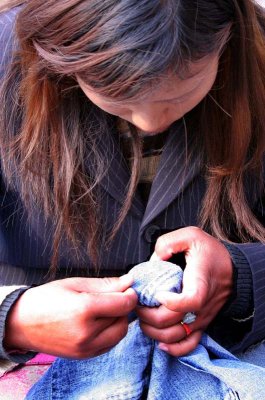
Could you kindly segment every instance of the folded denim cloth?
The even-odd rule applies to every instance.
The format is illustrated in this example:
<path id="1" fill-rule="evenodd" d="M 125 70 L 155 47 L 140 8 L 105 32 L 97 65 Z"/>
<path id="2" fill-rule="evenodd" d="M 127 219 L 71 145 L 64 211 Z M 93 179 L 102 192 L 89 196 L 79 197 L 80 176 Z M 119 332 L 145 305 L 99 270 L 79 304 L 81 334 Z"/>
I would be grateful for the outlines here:
<path id="1" fill-rule="evenodd" d="M 178 266 L 169 262 L 161 261 L 155 261 L 151 262 L 149 261 L 137 265 L 129 271 L 129 274 L 133 276 L 134 282 L 132 287 L 136 292 L 138 296 L 138 302 L 143 305 L 150 307 L 160 306 L 160 303 L 156 300 L 155 296 L 158 291 L 168 291 L 177 293 L 181 292 L 183 273 L 182 269 Z"/>
<path id="2" fill-rule="evenodd" d="M 265 400 L 265 368 L 241 361 L 205 334 L 196 349 L 187 355 L 179 358 L 171 356 L 159 349 L 155 341 L 145 336 L 140 328 L 139 321 L 135 320 L 130 325 L 126 337 L 107 353 L 97 357 L 85 360 L 75 360 L 57 359 L 40 381 L 34 385 L 26 397 L 27 400 L 138 400 L 142 399 L 153 400 L 194 400 L 199 399 L 224 400 Z M 179 267 L 166 262 L 149 262 L 136 266 L 131 272 L 135 280 L 134 287 L 141 303 L 146 306 L 158 306 L 155 296 L 156 291 L 169 290 L 178 292 L 181 290 L 182 272 Z"/>

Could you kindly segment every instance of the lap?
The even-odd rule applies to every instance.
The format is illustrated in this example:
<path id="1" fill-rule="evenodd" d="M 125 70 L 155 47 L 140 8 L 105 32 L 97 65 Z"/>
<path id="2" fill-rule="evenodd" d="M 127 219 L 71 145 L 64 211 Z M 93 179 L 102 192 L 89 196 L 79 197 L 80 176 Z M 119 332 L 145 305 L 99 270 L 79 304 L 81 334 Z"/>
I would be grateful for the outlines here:
<path id="1" fill-rule="evenodd" d="M 23 400 L 29 390 L 42 376 L 50 367 L 52 360 L 45 361 L 38 361 L 37 357 L 28 363 L 19 366 L 14 370 L 7 373 L 2 377 L 0 379 L 0 396 L 1 400 L 19 400 Z M 251 347 L 244 352 L 235 354 L 241 361 L 255 365 L 264 368 L 264 377 L 265 375 L 265 342 L 263 342 Z"/>
<path id="2" fill-rule="evenodd" d="M 53 357 L 40 354 L 25 364 L 21 364 L 11 371 L 10 371 L 3 375 L 0 379 L 0 396 L 1 400 L 23 400 L 29 390 L 42 376 L 49 368 L 55 357 Z"/>
<path id="3" fill-rule="evenodd" d="M 0 396 L 1 400 L 23 400 L 29 390 L 41 377 L 45 373 L 49 367 L 49 365 L 23 365 L 10 372 L 3 376 L 0 380 Z"/>

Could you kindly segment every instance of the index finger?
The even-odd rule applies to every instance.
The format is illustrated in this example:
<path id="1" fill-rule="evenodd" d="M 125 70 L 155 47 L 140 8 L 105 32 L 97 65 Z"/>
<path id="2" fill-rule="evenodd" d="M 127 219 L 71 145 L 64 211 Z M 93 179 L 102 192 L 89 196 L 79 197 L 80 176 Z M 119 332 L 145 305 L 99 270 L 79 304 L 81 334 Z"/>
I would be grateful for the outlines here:
<path id="1" fill-rule="evenodd" d="M 158 328 L 165 328 L 169 326 L 171 326 L 182 320 L 183 316 L 183 313 L 176 312 L 169 309 L 162 305 L 159 307 L 152 308 L 146 307 L 137 307 L 136 309 L 136 313 L 140 320 L 150 325 L 152 325 Z"/>
<path id="2" fill-rule="evenodd" d="M 152 256 L 152 260 L 158 258 L 158 259 L 167 260 L 174 254 L 182 252 L 189 250 L 191 244 L 196 236 L 202 232 L 200 228 L 191 226 L 183 228 L 167 233 L 163 235 L 158 238 L 155 247 L 155 252 Z"/>
<path id="3" fill-rule="evenodd" d="M 87 308 L 91 308 L 91 314 L 95 319 L 105 317 L 120 317 L 128 315 L 137 305 L 138 298 L 136 293 L 133 289 L 129 288 L 124 292 L 100 293 L 84 293 L 80 294 L 87 297 Z"/>

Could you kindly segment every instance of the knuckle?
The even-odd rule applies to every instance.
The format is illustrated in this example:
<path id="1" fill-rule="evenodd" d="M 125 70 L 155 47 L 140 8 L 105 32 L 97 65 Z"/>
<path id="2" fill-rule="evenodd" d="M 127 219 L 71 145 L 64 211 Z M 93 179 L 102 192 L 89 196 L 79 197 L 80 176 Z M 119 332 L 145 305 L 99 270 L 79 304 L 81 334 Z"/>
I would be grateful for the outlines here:
<path id="1" fill-rule="evenodd" d="M 76 349 L 75 348 L 71 354 L 71 358 L 75 360 L 80 360 L 85 359 L 89 356 L 91 355 L 87 353 L 87 350 L 86 352 L 77 348 Z"/>
<path id="2" fill-rule="evenodd" d="M 200 237 L 203 232 L 202 229 L 196 226 L 192 226 L 190 227 L 189 228 L 189 234 L 194 238 L 192 239 L 198 238 L 199 235 Z"/>
<path id="3" fill-rule="evenodd" d="M 202 232 L 202 229 L 200 227 L 196 226 L 190 226 L 190 229 L 195 232 Z"/>
<path id="4" fill-rule="evenodd" d="M 75 351 L 80 353 L 81 354 L 88 343 L 90 338 L 88 333 L 86 330 L 82 329 L 80 329 L 76 335 L 74 340 L 73 345 Z"/>
<path id="5" fill-rule="evenodd" d="M 80 338 L 76 338 L 74 344 L 73 342 L 71 346 L 72 348 L 72 357 L 75 358 L 79 359 L 82 358 L 85 352 L 85 340 L 84 340 Z"/>
<path id="6" fill-rule="evenodd" d="M 158 253 L 164 249 L 168 247 L 169 243 L 168 242 L 168 235 L 166 234 L 161 236 L 157 239 L 155 247 L 155 249 Z"/>
<path id="7" fill-rule="evenodd" d="M 134 291 L 133 295 L 129 295 L 129 297 L 127 294 L 127 306 L 129 310 L 129 311 L 133 309 L 137 306 L 138 300 L 137 294 Z"/>
<path id="8" fill-rule="evenodd" d="M 157 314 L 159 315 L 155 316 L 154 321 L 154 325 L 155 323 L 156 328 L 161 329 L 165 328 L 167 325 L 167 321 L 166 321 L 164 316 Z"/>
<path id="9" fill-rule="evenodd" d="M 89 314 L 93 304 L 92 303 L 92 299 L 90 295 L 88 293 L 82 292 L 79 296 L 79 300 L 77 305 L 78 309 L 78 314 L 84 317 L 85 318 L 87 318 L 88 314 Z"/>
<path id="10" fill-rule="evenodd" d="M 187 342 L 186 353 L 187 353 L 195 349 L 197 346 L 199 342 L 198 338 L 195 336 L 191 336 Z"/>
<path id="11" fill-rule="evenodd" d="M 123 309 L 124 313 L 125 314 L 126 314 L 131 311 L 136 307 L 137 303 L 137 295 L 136 297 L 132 296 L 126 296 L 124 299 Z"/>
<path id="12" fill-rule="evenodd" d="M 104 277 L 102 278 L 100 278 L 102 283 L 103 283 L 104 286 L 109 287 L 107 286 L 112 286 L 114 282 L 118 282 L 118 278 Z"/>
<path id="13" fill-rule="evenodd" d="M 173 341 L 171 336 L 170 335 L 170 334 L 165 331 L 162 330 L 159 335 L 159 339 L 161 342 L 169 344 L 173 342 L 171 341 Z"/>

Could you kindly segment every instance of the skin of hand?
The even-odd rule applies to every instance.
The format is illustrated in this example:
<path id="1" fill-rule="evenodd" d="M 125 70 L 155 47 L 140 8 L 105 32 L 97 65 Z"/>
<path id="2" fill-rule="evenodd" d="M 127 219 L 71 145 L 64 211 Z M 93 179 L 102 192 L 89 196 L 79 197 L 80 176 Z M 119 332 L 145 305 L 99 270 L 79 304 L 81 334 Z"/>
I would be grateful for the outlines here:
<path id="1" fill-rule="evenodd" d="M 186 264 L 183 276 L 183 288 L 180 294 L 168 292 L 158 292 L 157 299 L 162 305 L 157 308 L 138 307 L 137 312 L 143 332 L 148 336 L 159 341 L 159 348 L 174 356 L 181 356 L 187 354 L 196 348 L 204 331 L 227 301 L 231 293 L 233 284 L 233 268 L 231 258 L 228 251 L 222 243 L 199 228 L 195 227 L 188 227 L 171 232 L 160 237 L 157 241 L 154 253 L 150 260 L 168 260 L 174 253 L 185 252 Z M 196 321 L 188 325 L 193 332 L 187 336 L 184 328 L 180 323 L 187 312 L 195 312 L 197 316 Z"/>
<path id="2" fill-rule="evenodd" d="M 119 278 L 69 278 L 48 283 L 28 290 L 22 294 L 16 303 L 12 306 L 7 319 L 4 344 L 7 349 L 26 349 L 72 359 L 80 359 L 97 356 L 108 351 L 114 346 L 126 335 L 128 327 L 127 314 L 134 309 L 137 303 L 137 295 L 130 287 L 133 282 L 131 276 L 125 275 Z"/>

